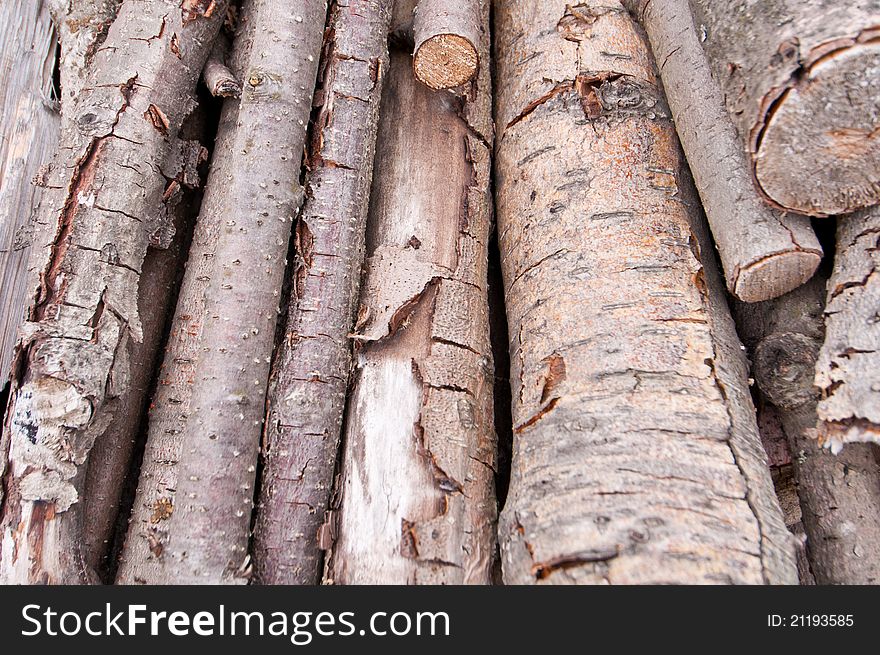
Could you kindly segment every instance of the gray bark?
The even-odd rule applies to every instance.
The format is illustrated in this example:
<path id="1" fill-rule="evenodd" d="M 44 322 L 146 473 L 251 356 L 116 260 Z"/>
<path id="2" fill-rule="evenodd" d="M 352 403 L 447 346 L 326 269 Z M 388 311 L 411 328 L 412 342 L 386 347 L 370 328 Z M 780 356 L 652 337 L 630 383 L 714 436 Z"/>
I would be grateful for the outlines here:
<path id="1" fill-rule="evenodd" d="M 480 13 L 480 0 L 419 0 L 413 19 L 413 27 L 415 43 L 413 65 L 415 77 L 432 89 L 443 89 L 457 87 L 468 82 L 475 76 L 480 65 L 479 47 L 482 31 Z"/>
<path id="2" fill-rule="evenodd" d="M 221 35 L 217 40 L 205 66 L 203 73 L 203 80 L 210 93 L 216 97 L 238 97 L 241 92 L 241 85 L 226 63 L 229 45 L 226 39 Z"/>
<path id="3" fill-rule="evenodd" d="M 499 127 L 496 176 L 499 234 L 510 337 L 514 440 L 511 486 L 500 524 L 503 575 L 506 583 L 791 583 L 797 580 L 793 548 L 770 479 L 747 384 L 747 368 L 727 310 L 725 296 L 649 53 L 641 34 L 620 3 L 607 0 L 578 3 L 532 1 L 496 3 L 497 120 Z"/>
<path id="4" fill-rule="evenodd" d="M 690 0 L 715 75 L 749 156 L 758 187 L 767 199 L 779 207 L 814 216 L 841 214 L 876 204 L 880 198 L 880 60 L 880 0 L 767 0 Z"/>
<path id="5" fill-rule="evenodd" d="M 332 3 L 322 62 L 321 79 L 315 101 L 318 112 L 311 142 L 306 200 L 297 224 L 294 278 L 284 337 L 273 365 L 267 405 L 260 498 L 257 510 L 254 549 L 256 579 L 265 584 L 317 584 L 324 556 L 317 536 L 328 509 L 339 445 L 352 360 L 350 337 L 354 325 L 364 254 L 364 243 L 381 95 L 389 64 L 387 40 L 393 3 L 389 0 L 351 0 Z"/>
<path id="6" fill-rule="evenodd" d="M 754 189 L 749 164 L 730 117 L 726 110 L 721 90 L 713 78 L 686 0 L 665 0 L 661 3 L 642 0 L 628 0 L 624 4 L 640 19 L 647 32 L 659 69 L 680 140 L 695 180 L 721 259 L 729 292 L 748 303 L 779 297 L 803 284 L 813 275 L 822 258 L 822 249 L 807 218 L 782 214 L 768 207 Z"/>

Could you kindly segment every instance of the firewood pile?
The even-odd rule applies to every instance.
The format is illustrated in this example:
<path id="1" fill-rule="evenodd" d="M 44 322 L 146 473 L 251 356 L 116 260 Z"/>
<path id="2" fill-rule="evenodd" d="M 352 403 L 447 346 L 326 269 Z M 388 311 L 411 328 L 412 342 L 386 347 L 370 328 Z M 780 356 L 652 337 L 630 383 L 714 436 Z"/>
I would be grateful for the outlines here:
<path id="1" fill-rule="evenodd" d="M 0 4 L 0 322 L 3 421 L 0 442 L 0 581 L 5 583 L 202 584 L 847 584 L 880 582 L 880 73 L 880 1 L 588 0 L 7 0 Z"/>

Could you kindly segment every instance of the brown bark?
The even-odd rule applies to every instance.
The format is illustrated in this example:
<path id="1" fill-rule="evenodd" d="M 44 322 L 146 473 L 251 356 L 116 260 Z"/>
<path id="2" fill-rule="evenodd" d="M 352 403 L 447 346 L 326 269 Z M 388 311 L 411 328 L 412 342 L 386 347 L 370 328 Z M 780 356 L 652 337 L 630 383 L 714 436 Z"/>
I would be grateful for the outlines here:
<path id="1" fill-rule="evenodd" d="M 805 286 L 772 302 L 737 307 L 738 322 L 753 361 L 753 375 L 761 392 L 776 408 L 789 444 L 807 541 L 807 552 L 816 582 L 820 584 L 876 584 L 880 579 L 880 467 L 870 444 L 849 444 L 836 456 L 821 447 L 816 440 L 816 405 L 818 396 L 813 384 L 815 365 L 823 337 L 824 278 L 818 277 Z"/>
<path id="2" fill-rule="evenodd" d="M 442 89 L 458 87 L 474 78 L 480 65 L 479 47 L 482 37 L 481 11 L 480 0 L 419 0 L 413 19 L 413 27 L 415 43 L 413 65 L 415 77 L 432 89 Z"/>
<path id="3" fill-rule="evenodd" d="M 221 35 L 216 41 L 213 49 L 205 65 L 203 73 L 203 79 L 208 90 L 214 97 L 238 97 L 241 92 L 241 85 L 226 64 L 226 60 L 229 48 L 226 38 Z"/>
<path id="4" fill-rule="evenodd" d="M 725 96 L 727 106 L 748 152 L 758 186 L 768 200 L 783 208 L 814 216 L 845 213 L 877 203 L 880 198 L 880 29 L 880 4 L 875 0 L 844 2 L 837 0 L 776 0 L 761 2 L 742 0 L 690 0 L 713 70 Z"/>
<path id="5" fill-rule="evenodd" d="M 354 326 L 361 271 L 381 95 L 388 68 L 387 40 L 393 3 L 389 0 L 351 0 L 332 3 L 325 40 L 320 83 L 314 104 L 318 107 L 310 151 L 306 201 L 297 224 L 294 278 L 284 338 L 272 367 L 263 450 L 263 466 L 254 545 L 256 579 L 263 584 L 316 584 L 320 578 L 323 555 L 317 535 L 328 508 L 340 438 L 352 359 L 350 336 Z"/>
<path id="6" fill-rule="evenodd" d="M 880 442 L 880 311 L 880 209 L 876 208 L 839 219 L 834 270 L 829 283 L 825 315 L 827 332 L 817 363 L 815 383 L 823 393 L 817 409 L 820 423 L 820 440 L 835 451 L 848 442 Z"/>
<path id="7" fill-rule="evenodd" d="M 357 367 L 347 415 L 343 453 L 333 512 L 321 532 L 327 546 L 332 544 L 325 575 L 327 584 L 489 583 L 495 548 L 495 501 L 493 483 L 495 440 L 492 425 L 492 361 L 488 330 L 487 247 L 492 214 L 489 184 L 491 131 L 489 71 L 485 67 L 459 98 L 449 93 L 433 93 L 416 81 L 408 53 L 392 50 L 390 70 L 383 100 L 367 237 L 366 275 L 356 329 Z M 488 54 L 488 1 L 481 3 L 481 53 Z M 398 2 L 395 17 L 398 24 L 412 6 L 412 2 Z"/>
<path id="8" fill-rule="evenodd" d="M 690 186 L 646 43 L 621 4 L 607 0 L 570 4 L 532 1 L 496 3 L 497 119 L 499 129 L 496 176 L 499 232 L 511 342 L 514 436 L 511 484 L 500 527 L 504 581 L 508 583 L 788 583 L 797 581 L 792 545 L 770 480 L 747 385 L 747 368 L 727 310 L 724 293 Z"/>
<path id="9" fill-rule="evenodd" d="M 141 267 L 150 244 L 167 247 L 169 236 L 169 204 L 186 181 L 186 169 L 180 166 L 185 146 L 177 137 L 180 126 L 194 105 L 193 93 L 211 43 L 220 26 L 219 16 L 168 0 L 126 0 L 111 28 L 104 46 L 95 53 L 88 79 L 80 93 L 49 182 L 51 191 L 41 209 L 42 222 L 54 226 L 54 239 L 33 253 L 33 297 L 14 362 L 14 377 L 3 447 L 8 453 L 0 527 L 0 577 L 11 582 L 80 582 L 89 578 L 83 560 L 80 501 L 89 453 L 96 439 L 102 438 L 130 387 L 130 344 L 144 341 L 138 306 Z M 226 2 L 215 2 L 210 6 L 222 15 Z"/>
<path id="10" fill-rule="evenodd" d="M 666 0 L 659 2 L 644 0 L 628 0 L 624 4 L 640 19 L 647 32 L 659 69 L 680 140 L 695 180 L 721 259 L 729 292 L 748 303 L 779 297 L 806 282 L 814 273 L 822 258 L 822 249 L 807 217 L 785 215 L 768 207 L 755 191 L 746 157 L 730 117 L 725 108 L 721 90 L 713 78 L 686 0 Z"/>

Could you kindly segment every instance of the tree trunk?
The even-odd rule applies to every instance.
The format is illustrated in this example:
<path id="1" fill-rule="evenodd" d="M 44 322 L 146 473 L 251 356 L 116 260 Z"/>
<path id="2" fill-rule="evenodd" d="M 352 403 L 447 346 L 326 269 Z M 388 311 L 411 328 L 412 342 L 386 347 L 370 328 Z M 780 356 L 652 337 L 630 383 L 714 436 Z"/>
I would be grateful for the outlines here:
<path id="1" fill-rule="evenodd" d="M 457 87 L 468 82 L 476 75 L 480 64 L 479 47 L 482 32 L 480 0 L 420 0 L 414 15 L 413 26 L 415 43 L 413 65 L 416 77 L 432 89 L 443 89 Z"/>
<path id="2" fill-rule="evenodd" d="M 757 183 L 768 200 L 783 208 L 815 216 L 845 213 L 877 203 L 880 198 L 880 16 L 880 4 L 875 0 L 770 0 L 763 2 L 739 0 L 690 0 L 715 76 L 724 92 L 728 108 L 748 151 Z"/>
<path id="3" fill-rule="evenodd" d="M 80 94 L 49 183 L 52 190 L 41 209 L 43 223 L 56 225 L 54 239 L 33 252 L 33 297 L 14 360 L 14 375 L 3 450 L 8 449 L 0 532 L 0 576 L 11 582 L 80 582 L 88 578 L 83 561 L 80 503 L 88 455 L 96 439 L 103 437 L 130 385 L 131 342 L 142 343 L 143 331 L 137 304 L 142 267 L 149 245 L 168 246 L 170 204 L 187 175 L 182 163 L 185 145 L 176 138 L 180 126 L 193 107 L 195 86 L 224 13 L 226 2 L 214 2 L 201 14 L 170 0 L 126 0 L 109 31 L 105 47 L 96 52 L 87 83 Z"/>
<path id="4" fill-rule="evenodd" d="M 880 209 L 873 209 L 838 220 L 834 271 L 829 282 L 825 314 L 827 333 L 818 359 L 815 382 L 823 394 L 817 408 L 820 422 L 820 440 L 836 451 L 846 442 L 880 442 L 880 311 Z"/>
<path id="5" fill-rule="evenodd" d="M 381 95 L 389 63 L 387 42 L 393 1 L 353 0 L 347 3 L 332 2 L 325 41 L 320 83 L 315 102 L 318 111 L 309 156 L 310 172 L 305 204 L 297 225 L 294 280 L 284 337 L 274 363 L 268 399 L 261 484 L 254 545 L 256 578 L 264 584 L 317 584 L 320 578 L 323 556 L 317 535 L 328 509 L 341 433 L 352 358 L 349 336 L 353 330 L 364 255 L 364 243 Z"/>
<path id="6" fill-rule="evenodd" d="M 628 0 L 624 4 L 641 20 L 647 32 L 656 60 L 662 63 L 659 69 L 680 140 L 692 171 L 718 249 L 729 291 L 746 302 L 754 302 L 777 297 L 800 286 L 813 275 L 822 258 L 822 249 L 807 218 L 782 214 L 768 207 L 755 191 L 746 157 L 724 104 L 723 94 L 713 78 L 686 0 L 666 0 L 660 3 L 643 0 Z"/>
<path id="7" fill-rule="evenodd" d="M 818 584 L 876 584 L 880 579 L 880 525 L 876 519 L 880 514 L 880 467 L 869 444 L 848 444 L 837 457 L 819 446 L 816 439 L 816 413 L 817 391 L 813 385 L 815 365 L 823 337 L 824 277 L 817 277 L 805 286 L 772 302 L 737 307 L 738 322 L 745 341 L 752 355 L 754 378 L 763 395 L 776 406 L 791 452 L 811 568 Z"/>
<path id="8" fill-rule="evenodd" d="M 0 164 L 0 389 L 6 385 L 17 328 L 24 316 L 26 304 L 26 273 L 32 217 L 41 197 L 41 189 L 33 184 L 42 166 L 48 165 L 57 143 L 60 117 L 53 107 L 52 79 L 58 43 L 46 3 L 29 0 L 8 0 L 0 5 Z"/>
<path id="9" fill-rule="evenodd" d="M 514 445 L 511 484 L 500 527 L 503 575 L 506 583 L 788 583 L 797 581 L 792 545 L 770 480 L 747 385 L 747 369 L 726 307 L 725 296 L 681 158 L 647 46 L 620 3 L 596 0 L 572 6 L 562 0 L 496 4 L 497 121 L 500 128 L 496 177 L 500 245 L 506 291 L 513 383 Z"/>
<path id="10" fill-rule="evenodd" d="M 328 546 L 335 537 L 325 576 L 327 583 L 365 584 L 489 583 L 495 550 L 494 439 L 492 415 L 492 361 L 488 330 L 487 249 L 492 214 L 489 184 L 491 131 L 489 70 L 485 66 L 462 96 L 431 92 L 414 79 L 410 55 L 392 50 L 389 78 L 384 93 L 367 238 L 366 276 L 358 316 L 356 377 L 349 401 L 342 462 L 333 512 L 321 534 Z M 488 56 L 488 1 L 481 3 L 479 51 Z M 413 5 L 404 1 L 395 8 L 398 25 Z"/>

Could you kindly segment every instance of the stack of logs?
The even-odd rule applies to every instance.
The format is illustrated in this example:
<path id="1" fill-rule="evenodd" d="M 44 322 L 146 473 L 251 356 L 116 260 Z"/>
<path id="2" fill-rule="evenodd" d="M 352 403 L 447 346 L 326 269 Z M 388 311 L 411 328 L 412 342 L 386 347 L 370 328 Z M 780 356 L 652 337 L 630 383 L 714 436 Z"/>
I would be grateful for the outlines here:
<path id="1" fill-rule="evenodd" d="M 880 579 L 880 278 L 880 2 L 709 0 L 170 0 L 13 0 L 1 4 L 0 143 L 0 362 L 8 376 L 0 451 L 0 581 L 8 583 L 232 584 L 879 583 Z"/>

